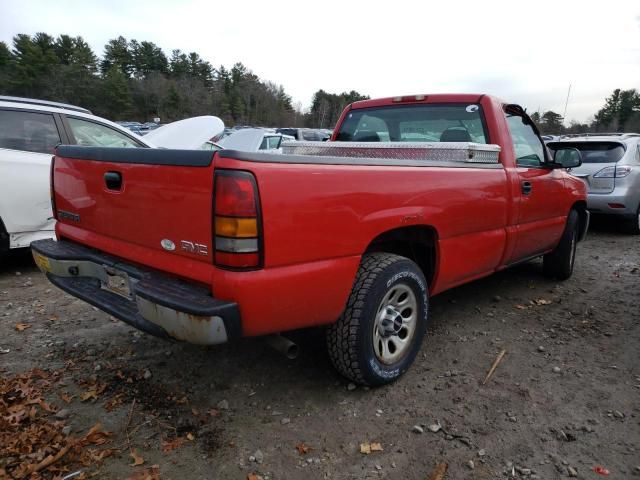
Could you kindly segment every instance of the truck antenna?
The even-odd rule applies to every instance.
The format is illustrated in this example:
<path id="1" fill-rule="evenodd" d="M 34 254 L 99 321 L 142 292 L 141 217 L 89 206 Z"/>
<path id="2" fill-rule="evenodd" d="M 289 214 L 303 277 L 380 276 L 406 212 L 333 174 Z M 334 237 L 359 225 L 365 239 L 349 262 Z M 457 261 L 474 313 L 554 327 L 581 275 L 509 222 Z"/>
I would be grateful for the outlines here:
<path id="1" fill-rule="evenodd" d="M 571 89 L 571 84 L 569 84 L 566 100 L 563 115 L 563 119 L 562 126 L 564 126 L 566 119 L 566 114 L 569 100 Z"/>

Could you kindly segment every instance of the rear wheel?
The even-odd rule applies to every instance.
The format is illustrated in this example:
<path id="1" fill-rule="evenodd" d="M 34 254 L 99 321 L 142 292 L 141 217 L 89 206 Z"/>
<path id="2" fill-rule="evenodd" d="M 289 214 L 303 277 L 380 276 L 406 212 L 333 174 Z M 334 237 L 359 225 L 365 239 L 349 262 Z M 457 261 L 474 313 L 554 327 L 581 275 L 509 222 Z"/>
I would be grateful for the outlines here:
<path id="1" fill-rule="evenodd" d="M 389 383 L 400 377 L 413 362 L 420 348 L 427 327 L 428 309 L 428 293 L 426 281 L 419 267 L 409 259 L 397 255 L 384 253 L 372 253 L 364 256 L 345 310 L 337 322 L 327 328 L 327 343 L 329 355 L 334 366 L 344 376 L 355 382 L 366 385 L 379 385 Z"/>
<path id="2" fill-rule="evenodd" d="M 4 256 L 9 252 L 9 236 L 7 232 L 1 218 L 0 221 L 0 262 Z"/>
<path id="3" fill-rule="evenodd" d="M 640 235 L 640 204 L 635 215 L 630 217 L 627 221 L 626 226 L 626 231 L 633 235 Z"/>
<path id="4" fill-rule="evenodd" d="M 574 267 L 576 250 L 578 239 L 578 234 L 579 218 L 576 210 L 572 210 L 568 216 L 564 231 L 559 243 L 553 251 L 543 256 L 543 270 L 545 275 L 549 277 L 561 280 L 565 280 L 572 276 Z"/>

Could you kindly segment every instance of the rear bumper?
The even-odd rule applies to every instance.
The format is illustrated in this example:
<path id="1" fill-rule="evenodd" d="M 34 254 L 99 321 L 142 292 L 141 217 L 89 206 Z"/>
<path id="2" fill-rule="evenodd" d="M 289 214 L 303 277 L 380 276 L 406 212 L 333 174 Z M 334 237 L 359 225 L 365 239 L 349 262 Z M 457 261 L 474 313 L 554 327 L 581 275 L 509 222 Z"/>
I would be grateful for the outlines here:
<path id="1" fill-rule="evenodd" d="M 626 216 L 635 215 L 637 211 L 640 200 L 640 191 L 627 188 L 617 188 L 609 194 L 598 194 L 592 193 L 588 194 L 587 203 L 587 207 L 591 212 L 601 214 L 621 215 Z M 612 208 L 610 204 L 624 205 L 624 208 Z"/>
<path id="2" fill-rule="evenodd" d="M 207 345 L 219 344 L 242 335 L 242 330 L 238 304 L 213 298 L 206 288 L 151 270 L 128 263 L 116 257 L 66 241 L 41 240 L 32 243 L 31 247 L 36 263 L 52 283 L 68 293 L 85 301 L 138 329 L 159 337 L 170 338 L 196 344 Z M 114 276 L 126 284 L 125 292 L 115 293 L 106 287 Z"/>

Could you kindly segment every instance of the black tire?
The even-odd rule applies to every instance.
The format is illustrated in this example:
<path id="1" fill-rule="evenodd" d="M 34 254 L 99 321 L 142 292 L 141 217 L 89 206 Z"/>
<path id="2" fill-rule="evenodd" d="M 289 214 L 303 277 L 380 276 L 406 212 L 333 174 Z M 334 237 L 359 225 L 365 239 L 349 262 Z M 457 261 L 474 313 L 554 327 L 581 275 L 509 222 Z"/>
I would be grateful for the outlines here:
<path id="1" fill-rule="evenodd" d="M 363 256 L 355 281 L 344 312 L 336 323 L 328 327 L 326 337 L 329 356 L 335 368 L 343 375 L 354 382 L 364 385 L 380 385 L 392 382 L 404 374 L 413 362 L 422 344 L 428 321 L 428 290 L 427 283 L 421 270 L 412 260 L 394 254 L 382 253 L 371 253 Z M 395 311 L 395 319 L 385 324 L 385 328 L 393 330 L 396 326 L 398 330 L 395 334 L 389 330 L 377 329 L 382 317 L 391 318 L 383 301 L 391 301 L 397 290 L 397 298 L 399 306 L 408 298 L 415 307 L 415 312 L 411 313 L 412 308 L 402 307 Z M 391 350 L 390 343 L 395 345 L 394 338 L 400 346 L 394 354 L 401 355 L 396 361 L 384 362 L 379 359 L 374 346 L 377 337 L 379 353 L 382 348 L 380 335 L 384 336 L 387 353 Z M 415 321 L 415 325 L 408 327 L 401 325 L 408 310 L 409 324 Z M 411 330 L 402 340 L 402 332 Z M 382 314 L 384 307 L 386 314 Z"/>
<path id="2" fill-rule="evenodd" d="M 625 229 L 627 233 L 634 235 L 640 235 L 640 204 L 635 215 L 628 218 L 625 225 Z"/>
<path id="3" fill-rule="evenodd" d="M 545 276 L 561 280 L 565 280 L 571 277 L 574 268 L 576 248 L 578 241 L 578 236 L 579 216 L 577 210 L 571 210 L 568 216 L 564 231 L 558 244 L 554 250 L 543 257 L 543 269 Z"/>
<path id="4" fill-rule="evenodd" d="M 0 261 L 9 251 L 9 247 L 10 243 L 8 234 L 1 219 L 0 220 Z"/>

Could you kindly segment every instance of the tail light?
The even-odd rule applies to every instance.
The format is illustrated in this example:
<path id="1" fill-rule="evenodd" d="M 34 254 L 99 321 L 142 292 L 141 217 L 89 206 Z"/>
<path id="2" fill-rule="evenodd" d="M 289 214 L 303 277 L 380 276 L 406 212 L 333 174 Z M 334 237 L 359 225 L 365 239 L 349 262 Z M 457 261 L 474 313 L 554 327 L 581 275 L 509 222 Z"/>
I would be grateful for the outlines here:
<path id="1" fill-rule="evenodd" d="M 632 171 L 631 167 L 627 166 L 610 166 L 604 168 L 593 175 L 594 178 L 622 178 L 628 176 Z"/>
<path id="2" fill-rule="evenodd" d="M 261 268 L 263 263 L 262 238 L 260 219 L 260 210 L 257 186 L 254 176 L 248 172 L 228 170 L 217 170 L 215 174 L 214 189 L 214 196 L 213 223 L 215 250 L 214 260 L 216 265 L 221 267 L 240 270 Z"/>
<path id="3" fill-rule="evenodd" d="M 51 159 L 50 168 L 50 194 L 51 206 L 53 214 L 54 219 L 58 220 L 56 206 L 55 202 L 54 179 L 55 158 L 55 154 Z"/>

